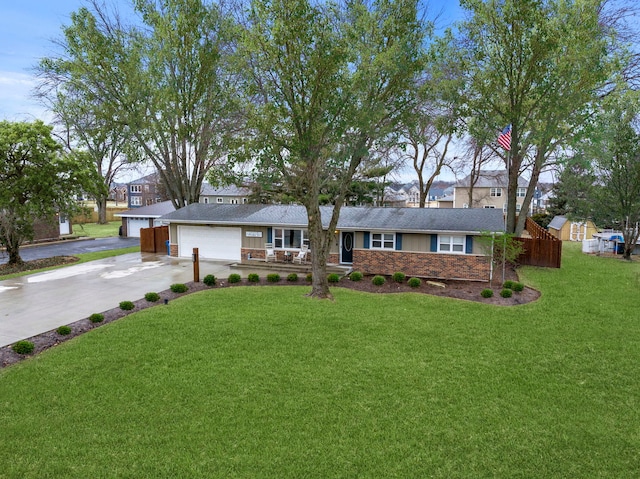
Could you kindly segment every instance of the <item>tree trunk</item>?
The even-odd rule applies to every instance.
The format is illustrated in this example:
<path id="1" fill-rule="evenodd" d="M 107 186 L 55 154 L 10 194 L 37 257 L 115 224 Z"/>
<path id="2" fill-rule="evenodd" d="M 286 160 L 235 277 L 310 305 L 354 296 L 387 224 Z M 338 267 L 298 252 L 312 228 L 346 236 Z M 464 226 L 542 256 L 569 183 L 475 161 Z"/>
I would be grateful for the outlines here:
<path id="1" fill-rule="evenodd" d="M 101 195 L 96 198 L 96 204 L 98 211 L 98 224 L 102 225 L 107 224 L 107 200 L 106 196 Z"/>
<path id="2" fill-rule="evenodd" d="M 310 242 L 310 250 L 312 265 L 312 289 L 308 296 L 323 299 L 333 299 L 330 292 L 326 269 L 327 259 L 331 242 L 333 238 L 333 231 L 323 230 L 320 206 L 313 203 L 306 205 L 308 220 L 308 230 Z"/>

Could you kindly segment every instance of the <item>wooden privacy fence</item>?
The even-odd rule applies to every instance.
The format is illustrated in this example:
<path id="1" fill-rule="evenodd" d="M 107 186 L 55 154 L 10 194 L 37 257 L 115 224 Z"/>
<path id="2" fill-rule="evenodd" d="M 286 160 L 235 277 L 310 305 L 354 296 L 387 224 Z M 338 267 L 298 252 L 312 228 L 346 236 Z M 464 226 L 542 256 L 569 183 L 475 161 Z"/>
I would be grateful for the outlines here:
<path id="1" fill-rule="evenodd" d="M 169 231 L 168 226 L 158 226 L 160 227 L 144 228 L 140 229 L 140 242 L 141 252 L 158 253 L 162 253 L 167 254 L 167 248 L 166 243 L 169 239 Z"/>
<path id="2" fill-rule="evenodd" d="M 531 218 L 527 218 L 525 227 L 526 231 L 530 234 L 531 238 L 517 238 L 523 245 L 525 252 L 519 256 L 517 262 L 522 265 L 528 265 L 544 267 L 560 268 L 561 264 L 562 241 L 534 222 Z"/>

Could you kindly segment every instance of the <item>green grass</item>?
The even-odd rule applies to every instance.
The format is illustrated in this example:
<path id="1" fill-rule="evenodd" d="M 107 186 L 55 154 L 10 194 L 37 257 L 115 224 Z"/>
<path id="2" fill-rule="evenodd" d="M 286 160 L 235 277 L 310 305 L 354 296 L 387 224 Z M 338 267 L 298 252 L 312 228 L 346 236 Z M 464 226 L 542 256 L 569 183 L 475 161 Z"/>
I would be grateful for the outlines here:
<path id="1" fill-rule="evenodd" d="M 103 225 L 95 223 L 75 224 L 73 226 L 73 233 L 77 236 L 99 238 L 119 236 L 119 228 L 122 224 L 122 221 L 113 221 Z"/>
<path id="2" fill-rule="evenodd" d="M 640 443 L 640 329 L 637 312 L 640 283 L 640 264 L 582 255 L 578 245 L 567 245 L 561 270 L 524 268 L 521 279 L 543 291 L 538 303 L 506 308 L 414 294 L 375 295 L 334 288 L 334 302 L 305 298 L 308 287 L 230 288 L 204 291 L 135 314 L 74 339 L 32 359 L 0 371 L 0 477 L 137 477 L 270 478 L 275 477 L 468 478 L 491 477 L 546 478 L 637 478 Z"/>
<path id="3" fill-rule="evenodd" d="M 96 260 L 103 259 L 109 257 L 138 252 L 140 251 L 139 245 L 125 248 L 95 252 L 76 254 L 75 257 L 79 258 L 79 262 L 71 263 L 74 265 Z M 42 272 L 69 266 L 69 264 L 65 265 L 44 268 L 5 275 L 0 275 L 0 281 L 26 275 Z"/>

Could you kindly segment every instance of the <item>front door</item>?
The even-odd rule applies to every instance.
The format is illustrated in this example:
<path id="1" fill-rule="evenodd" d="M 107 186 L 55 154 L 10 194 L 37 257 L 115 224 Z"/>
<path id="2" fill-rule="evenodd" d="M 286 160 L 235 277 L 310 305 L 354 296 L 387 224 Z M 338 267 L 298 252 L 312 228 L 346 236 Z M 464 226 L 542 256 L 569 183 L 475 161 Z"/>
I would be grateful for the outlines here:
<path id="1" fill-rule="evenodd" d="M 354 232 L 341 232 L 341 263 L 353 263 L 353 256 L 354 236 Z"/>

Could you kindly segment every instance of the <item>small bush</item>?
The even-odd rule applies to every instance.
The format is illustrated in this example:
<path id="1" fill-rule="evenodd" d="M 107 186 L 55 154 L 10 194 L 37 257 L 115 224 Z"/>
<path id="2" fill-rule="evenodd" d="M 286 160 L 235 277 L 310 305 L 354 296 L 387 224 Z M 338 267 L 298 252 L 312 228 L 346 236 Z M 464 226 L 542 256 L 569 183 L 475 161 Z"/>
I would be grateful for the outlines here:
<path id="1" fill-rule="evenodd" d="M 492 289 L 483 289 L 481 292 L 481 296 L 484 298 L 491 298 L 493 295 L 494 294 Z"/>
<path id="2" fill-rule="evenodd" d="M 271 283 L 276 283 L 280 281 L 280 275 L 276 273 L 271 273 L 267 275 L 267 281 Z"/>
<path id="3" fill-rule="evenodd" d="M 308 273 L 306 276 L 306 281 L 310 283 L 312 282 L 312 273 Z"/>
<path id="4" fill-rule="evenodd" d="M 12 347 L 13 351 L 19 354 L 28 354 L 32 353 L 35 347 L 34 343 L 31 342 L 26 340 L 21 340 L 12 345 Z"/>
<path id="5" fill-rule="evenodd" d="M 384 277 L 379 275 L 377 275 L 372 278 L 372 283 L 377 286 L 379 286 L 383 285 L 386 281 Z"/>
<path id="6" fill-rule="evenodd" d="M 248 282 L 257 283 L 260 281 L 259 275 L 256 273 L 251 273 L 247 276 L 247 280 Z"/>
<path id="7" fill-rule="evenodd" d="M 154 292 L 149 292 L 145 294 L 145 300 L 147 300 L 149 302 L 155 302 L 159 301 L 160 297 L 160 296 L 158 293 Z"/>
<path id="8" fill-rule="evenodd" d="M 56 330 L 58 334 L 65 336 L 70 334 L 72 330 L 70 329 L 72 328 L 66 325 L 65 325 L 58 327 L 57 330 Z"/>
<path id="9" fill-rule="evenodd" d="M 339 274 L 335 273 L 332 273 L 328 275 L 327 279 L 329 283 L 337 283 L 340 281 L 340 277 Z"/>
<path id="10" fill-rule="evenodd" d="M 181 283 L 175 283 L 170 286 L 170 290 L 175 293 L 185 293 L 188 289 L 188 288 L 185 284 Z"/>
<path id="11" fill-rule="evenodd" d="M 103 321 L 104 320 L 104 316 L 102 314 L 98 313 L 93 313 L 89 318 L 89 320 L 93 323 L 98 323 Z"/>
<path id="12" fill-rule="evenodd" d="M 524 284 L 519 282 L 515 282 L 517 283 L 514 283 L 512 290 L 516 292 L 522 292 L 524 289 Z"/>
<path id="13" fill-rule="evenodd" d="M 214 286 L 216 283 L 216 279 L 214 275 L 210 274 L 207 274 L 203 279 L 203 283 L 208 286 Z"/>
<path id="14" fill-rule="evenodd" d="M 395 272 L 392 277 L 394 281 L 398 283 L 402 283 L 405 281 L 406 277 L 406 275 L 402 272 Z"/>
<path id="15" fill-rule="evenodd" d="M 126 311 L 133 310 L 135 306 L 133 302 L 129 301 L 123 301 L 119 303 L 119 305 L 120 309 Z"/>
<path id="16" fill-rule="evenodd" d="M 508 280 L 503 283 L 503 288 L 512 290 L 515 283 L 515 282 L 510 280 Z"/>
<path id="17" fill-rule="evenodd" d="M 509 298 L 512 296 L 513 292 L 511 289 L 504 288 L 500 293 L 500 295 L 504 298 Z"/>
<path id="18" fill-rule="evenodd" d="M 358 271 L 355 271 L 351 273 L 349 277 L 352 281 L 361 281 L 363 278 L 363 273 L 362 273 Z"/>
<path id="19" fill-rule="evenodd" d="M 234 273 L 229 275 L 228 280 L 229 283 L 239 283 L 241 280 L 241 275 L 236 273 Z"/>
<path id="20" fill-rule="evenodd" d="M 421 281 L 419 278 L 413 277 L 408 280 L 408 285 L 413 288 L 416 288 L 420 286 L 421 285 Z"/>
<path id="21" fill-rule="evenodd" d="M 290 273 L 287 277 L 287 281 L 292 282 L 297 282 L 298 280 L 298 275 L 295 273 Z"/>

